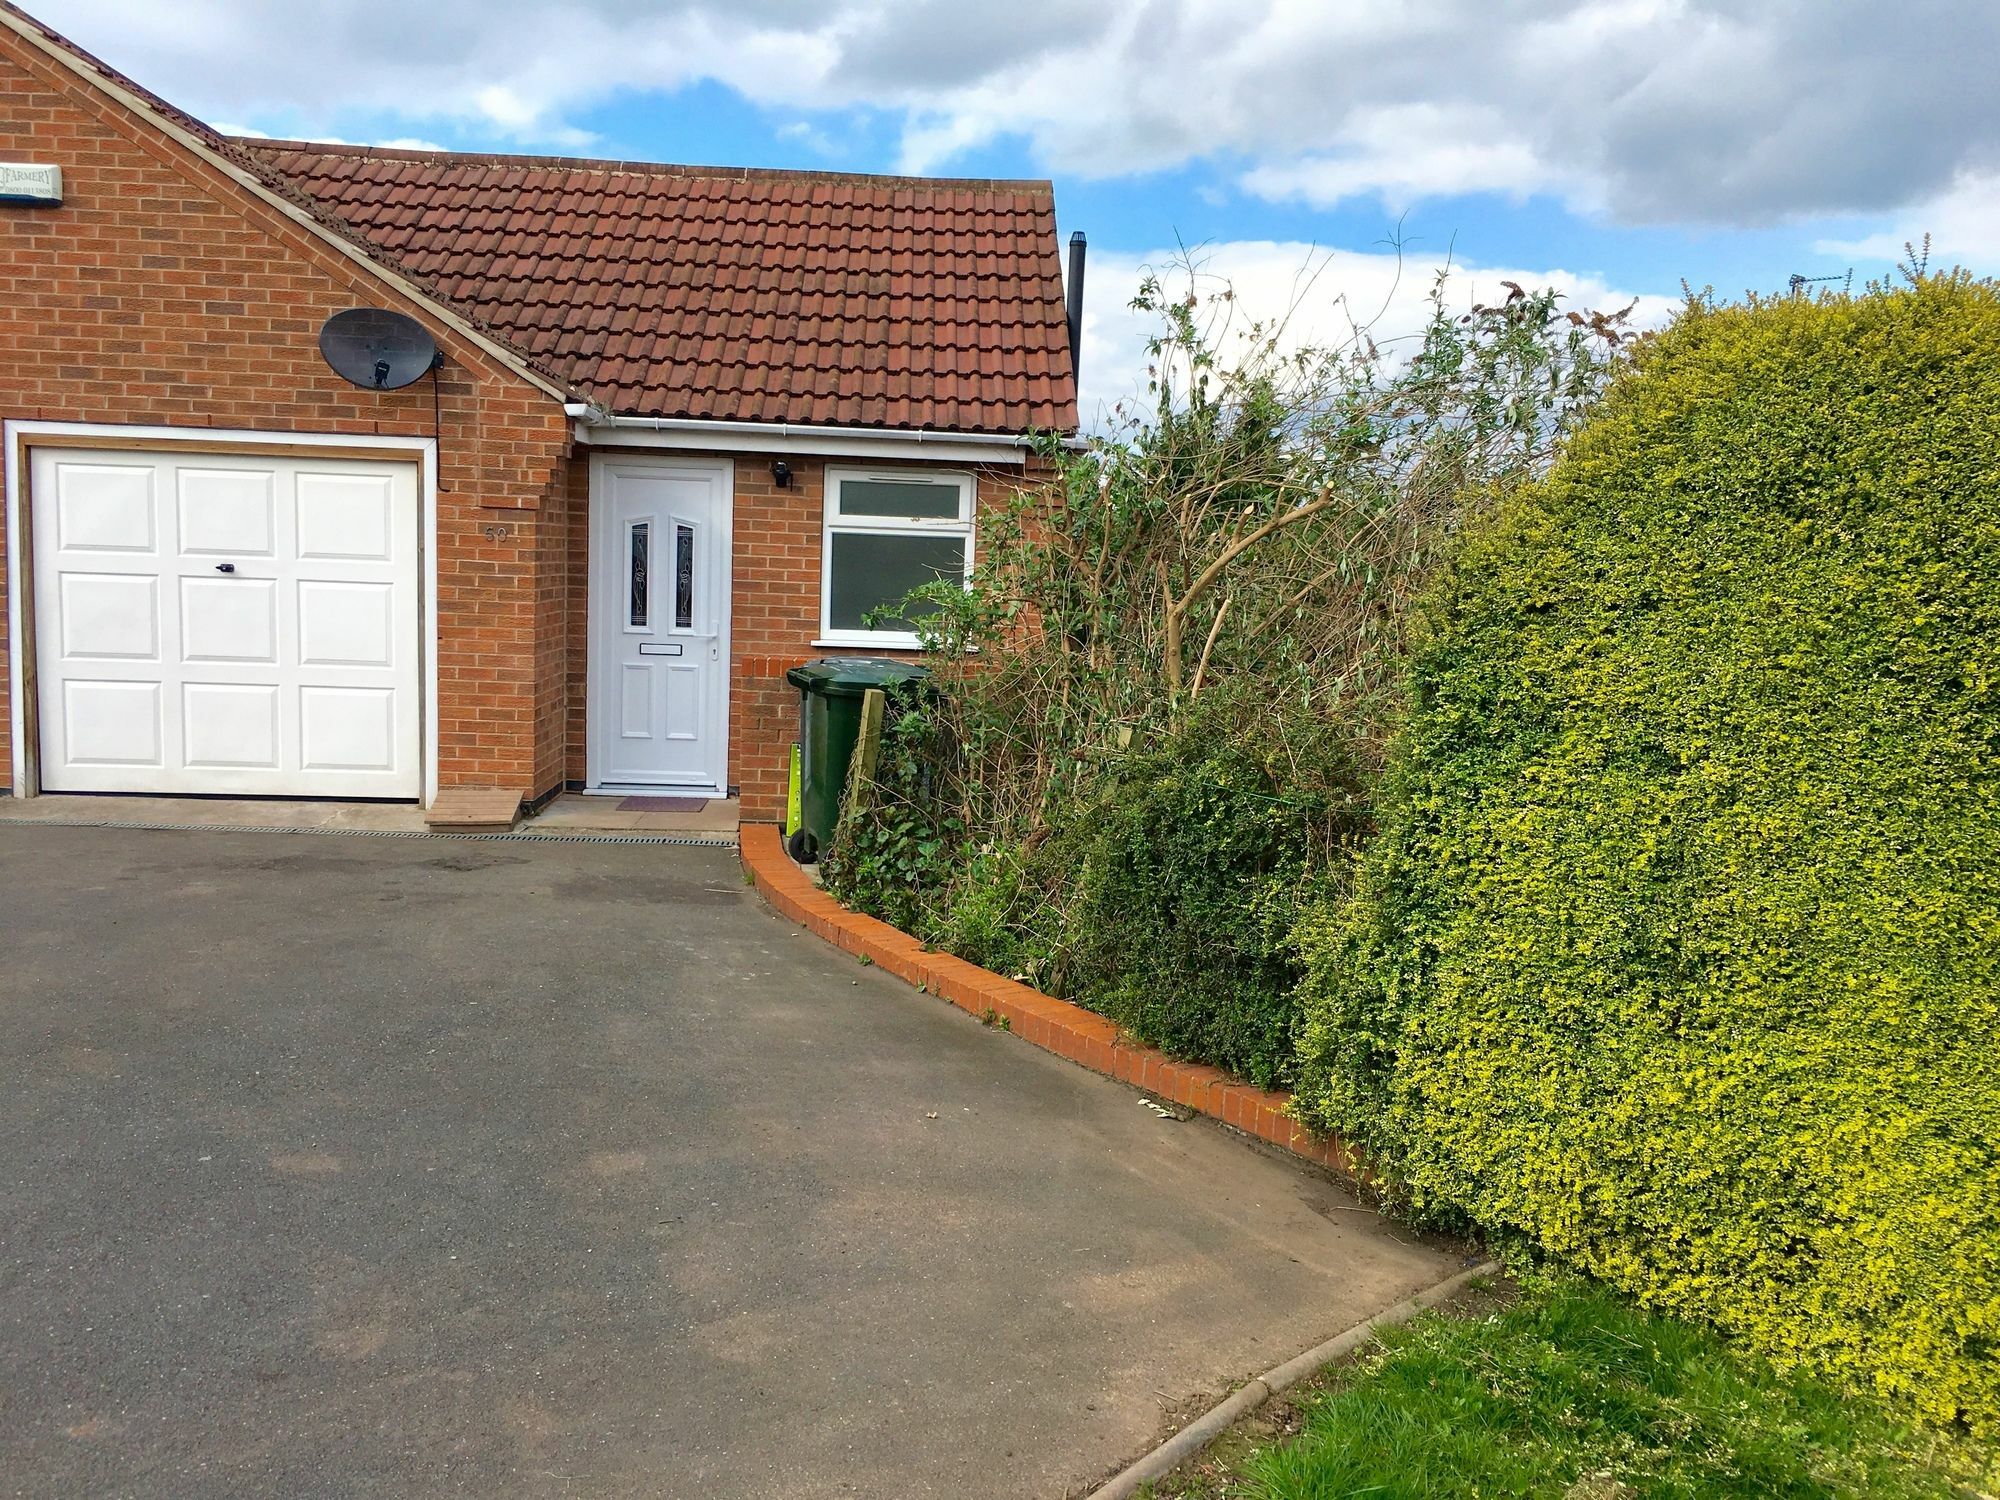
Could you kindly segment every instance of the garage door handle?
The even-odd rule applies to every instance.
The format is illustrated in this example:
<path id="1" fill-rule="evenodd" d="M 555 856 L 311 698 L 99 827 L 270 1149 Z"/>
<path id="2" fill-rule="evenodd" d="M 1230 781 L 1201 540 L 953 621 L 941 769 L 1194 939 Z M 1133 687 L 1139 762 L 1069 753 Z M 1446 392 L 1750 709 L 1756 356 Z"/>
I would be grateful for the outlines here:
<path id="1" fill-rule="evenodd" d="M 224 562 L 216 565 L 216 571 L 227 574 L 233 574 L 235 571 L 235 565 L 230 562 Z"/>

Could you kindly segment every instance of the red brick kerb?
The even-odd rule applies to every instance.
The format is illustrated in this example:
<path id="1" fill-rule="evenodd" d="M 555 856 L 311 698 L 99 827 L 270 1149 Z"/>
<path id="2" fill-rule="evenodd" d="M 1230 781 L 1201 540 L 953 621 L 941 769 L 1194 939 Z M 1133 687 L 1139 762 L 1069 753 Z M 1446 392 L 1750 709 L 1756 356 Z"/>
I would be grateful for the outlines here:
<path id="1" fill-rule="evenodd" d="M 773 908 L 831 944 L 981 1018 L 1006 1024 L 1013 1035 L 1098 1073 L 1214 1119 L 1248 1135 L 1360 1181 L 1364 1178 L 1350 1150 L 1336 1137 L 1315 1135 L 1289 1114 L 1290 1094 L 1255 1088 L 1214 1067 L 1175 1061 L 1156 1049 L 1135 1044 L 1106 1018 L 948 954 L 928 950 L 916 939 L 883 921 L 848 910 L 823 890 L 786 855 L 776 826 L 747 824 L 740 829 L 740 859 L 759 893 Z"/>

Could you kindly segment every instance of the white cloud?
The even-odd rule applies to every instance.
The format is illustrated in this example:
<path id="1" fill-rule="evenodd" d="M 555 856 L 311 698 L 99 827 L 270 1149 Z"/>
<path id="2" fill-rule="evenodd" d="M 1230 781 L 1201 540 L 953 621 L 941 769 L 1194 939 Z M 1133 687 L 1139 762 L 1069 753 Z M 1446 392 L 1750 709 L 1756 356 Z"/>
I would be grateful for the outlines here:
<path id="1" fill-rule="evenodd" d="M 807 121 L 792 121 L 779 126 L 774 133 L 778 138 L 797 142 L 816 154 L 821 156 L 832 157 L 842 154 L 839 145 L 825 131 Z"/>
<path id="2" fill-rule="evenodd" d="M 421 6 L 264 0 L 40 0 L 49 20 L 185 107 L 292 128 L 322 129 L 353 112 L 385 112 L 567 146 L 588 140 L 574 116 L 622 91 L 668 90 L 709 78 L 777 111 L 882 110 L 901 121 L 904 166 L 934 171 L 1004 136 L 1024 137 L 1047 168 L 1098 177 L 1173 167 L 1203 157 L 1244 163 L 1250 189 L 1320 203 L 1371 193 L 1395 202 L 1471 190 L 1558 195 L 1571 206 L 1635 222 L 1765 224 L 1816 215 L 1885 215 L 1946 193 L 1957 174 L 2000 158 L 2000 96 L 1988 74 L 2000 46 L 2000 5 L 1889 0 L 1447 0 L 1368 4 L 1304 0 L 1011 0 L 1005 5 L 943 0 L 434 0 Z"/>
<path id="3" fill-rule="evenodd" d="M 549 142 L 573 150 L 588 147 L 596 139 L 591 133 L 546 118 L 543 107 L 524 98 L 512 87 L 495 83 L 479 89 L 471 100 L 477 112 L 490 125 L 511 138 Z"/>
<path id="4" fill-rule="evenodd" d="M 501 129 L 516 130 L 536 125 L 540 114 L 539 108 L 526 104 L 512 88 L 495 84 L 481 89 L 475 94 L 473 102 L 480 113 Z"/>
<path id="5" fill-rule="evenodd" d="M 977 107 L 968 99 L 963 106 L 945 114 L 919 113 L 904 128 L 897 169 L 905 174 L 926 175 L 944 171 L 955 157 L 989 143 L 1002 129 L 1000 116 Z"/>
<path id="6" fill-rule="evenodd" d="M 1242 186 L 1259 197 L 1300 200 L 1327 208 L 1353 197 L 1374 194 L 1392 211 L 1401 211 L 1422 198 L 1481 192 L 1501 193 L 1516 198 L 1558 187 L 1559 179 L 1527 140 L 1508 134 L 1506 122 L 1490 109 L 1416 103 L 1357 112 L 1342 140 L 1342 151 L 1259 166 L 1243 175 Z M 1587 190 L 1571 190 L 1571 198 L 1587 197 Z"/>
<path id="7" fill-rule="evenodd" d="M 1930 236 L 1933 266 L 1955 261 L 1990 265 L 2000 244 L 2000 171 L 1969 170 L 1961 172 L 1944 192 L 1901 213 L 1889 226 L 1853 239 L 1823 239 L 1815 243 L 1816 252 L 1867 262 L 1902 262 L 1910 245 L 1920 245 L 1926 235 Z"/>
<path id="8" fill-rule="evenodd" d="M 362 142 L 328 135 L 315 136 L 316 143 L 331 145 L 359 145 L 401 150 L 437 152 L 446 152 L 449 148 L 437 142 L 417 137 L 398 137 Z M 255 140 L 273 140 L 271 133 L 239 124 L 213 120 L 211 127 L 223 135 Z"/>
<path id="9" fill-rule="evenodd" d="M 1356 324 L 1366 326 L 1378 345 L 1390 348 L 1417 335 L 1427 323 L 1430 294 L 1440 258 L 1326 249 L 1299 242 L 1243 241 L 1206 245 L 1193 252 L 1200 294 L 1231 290 L 1231 336 L 1255 322 L 1283 323 L 1289 347 L 1346 344 Z M 1102 427 L 1119 402 L 1144 404 L 1148 371 L 1147 340 L 1159 330 L 1150 315 L 1133 311 L 1129 305 L 1148 271 L 1157 272 L 1168 289 L 1186 289 L 1177 251 L 1140 256 L 1094 253 L 1087 268 L 1082 357 L 1082 414 L 1086 427 Z M 1662 325 L 1679 304 L 1679 298 L 1611 286 L 1601 276 L 1555 268 L 1507 268 L 1459 263 L 1445 292 L 1448 306 L 1458 309 L 1505 300 L 1504 280 L 1533 289 L 1552 286 L 1564 296 L 1567 310 L 1619 310 L 1638 298 L 1632 317 L 1635 327 Z"/>

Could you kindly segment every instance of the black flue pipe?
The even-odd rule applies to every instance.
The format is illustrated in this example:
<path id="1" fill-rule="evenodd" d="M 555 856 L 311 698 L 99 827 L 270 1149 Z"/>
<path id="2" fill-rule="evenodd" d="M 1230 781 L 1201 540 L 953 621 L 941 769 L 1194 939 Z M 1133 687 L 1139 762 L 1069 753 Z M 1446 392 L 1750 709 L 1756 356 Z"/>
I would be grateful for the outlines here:
<path id="1" fill-rule="evenodd" d="M 1080 371 L 1080 363 L 1086 247 L 1086 235 L 1080 230 L 1072 234 L 1069 244 L 1069 258 L 1066 291 L 1067 328 L 1074 372 Z"/>

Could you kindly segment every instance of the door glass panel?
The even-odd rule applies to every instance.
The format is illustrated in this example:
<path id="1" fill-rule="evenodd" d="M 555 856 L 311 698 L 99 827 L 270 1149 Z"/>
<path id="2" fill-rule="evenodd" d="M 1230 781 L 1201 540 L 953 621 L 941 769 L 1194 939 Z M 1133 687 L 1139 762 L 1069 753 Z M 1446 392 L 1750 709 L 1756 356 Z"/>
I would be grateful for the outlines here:
<path id="1" fill-rule="evenodd" d="M 961 491 L 957 484 L 850 479 L 841 481 L 839 505 L 842 514 L 849 516 L 886 517 L 909 519 L 960 519 Z"/>
<path id="2" fill-rule="evenodd" d="M 894 621 L 872 628 L 866 618 L 872 610 L 898 605 L 910 591 L 940 579 L 963 580 L 965 572 L 967 538 L 951 535 L 835 533 L 832 538 L 831 581 L 828 615 L 829 628 L 840 630 L 895 629 Z M 925 601 L 913 604 L 901 617 L 912 621 L 935 610 L 935 604 Z"/>
<path id="3" fill-rule="evenodd" d="M 630 570 L 628 616 L 628 626 L 645 629 L 649 622 L 649 606 L 650 522 L 637 522 L 630 527 Z"/>
<path id="4" fill-rule="evenodd" d="M 675 528 L 675 628 L 691 629 L 693 618 L 694 550 L 694 528 L 686 524 L 677 524 Z"/>

